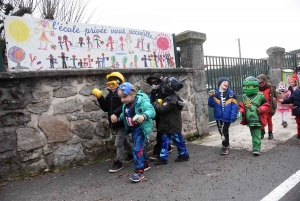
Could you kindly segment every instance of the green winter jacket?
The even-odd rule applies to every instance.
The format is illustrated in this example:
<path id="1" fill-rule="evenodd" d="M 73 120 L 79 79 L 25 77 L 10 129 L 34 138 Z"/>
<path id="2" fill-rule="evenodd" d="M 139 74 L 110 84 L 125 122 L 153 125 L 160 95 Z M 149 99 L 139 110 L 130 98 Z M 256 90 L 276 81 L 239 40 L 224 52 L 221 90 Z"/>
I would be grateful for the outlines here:
<path id="1" fill-rule="evenodd" d="M 153 125 L 152 119 L 154 118 L 156 114 L 154 108 L 150 102 L 150 100 L 148 96 L 141 90 L 140 90 L 136 93 L 137 101 L 135 105 L 135 114 L 138 115 L 144 115 L 147 117 L 146 118 L 141 124 L 145 138 L 148 139 L 148 136 L 151 131 L 152 131 Z M 124 110 L 126 105 L 124 104 L 123 103 L 122 112 L 120 116 L 120 121 L 123 121 L 125 126 L 125 134 L 128 135 L 129 133 L 129 127 L 126 121 Z"/>

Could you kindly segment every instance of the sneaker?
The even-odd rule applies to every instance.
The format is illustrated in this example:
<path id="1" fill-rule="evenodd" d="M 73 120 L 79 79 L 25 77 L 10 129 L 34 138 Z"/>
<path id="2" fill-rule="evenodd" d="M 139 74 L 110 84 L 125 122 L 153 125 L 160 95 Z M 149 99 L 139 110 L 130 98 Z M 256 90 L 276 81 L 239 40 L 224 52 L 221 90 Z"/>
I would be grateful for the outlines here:
<path id="1" fill-rule="evenodd" d="M 148 171 L 152 168 L 148 165 L 150 164 L 144 164 L 144 171 Z"/>
<path id="2" fill-rule="evenodd" d="M 268 140 L 272 140 L 274 138 L 273 135 L 272 131 L 269 131 L 268 133 L 269 137 L 268 135 Z"/>
<path id="3" fill-rule="evenodd" d="M 300 140 L 300 135 L 297 135 L 297 140 Z"/>
<path id="4" fill-rule="evenodd" d="M 224 147 L 224 145 L 221 149 L 221 155 L 227 155 L 229 152 L 229 147 Z"/>
<path id="5" fill-rule="evenodd" d="M 136 182 L 145 181 L 147 179 L 143 174 L 139 173 L 134 173 L 130 178 L 130 179 L 132 182 Z"/>
<path id="6" fill-rule="evenodd" d="M 159 155 L 153 155 L 148 158 L 152 161 L 153 161 L 158 159 L 159 157 Z"/>
<path id="7" fill-rule="evenodd" d="M 164 160 L 160 158 L 158 159 L 157 160 L 154 164 L 157 165 L 167 164 L 169 162 L 166 160 Z"/>
<path id="8" fill-rule="evenodd" d="M 260 155 L 260 151 L 258 150 L 253 150 L 253 155 L 255 156 L 259 156 Z"/>
<path id="9" fill-rule="evenodd" d="M 288 122 L 283 122 L 283 127 L 286 128 L 288 124 L 286 123 Z"/>
<path id="10" fill-rule="evenodd" d="M 125 160 L 123 160 L 123 163 L 129 163 L 133 161 L 134 159 L 132 154 L 128 154 Z"/>
<path id="11" fill-rule="evenodd" d="M 168 152 L 171 153 L 172 151 L 172 149 L 169 149 Z"/>
<path id="12" fill-rule="evenodd" d="M 114 173 L 119 171 L 123 169 L 124 167 L 123 163 L 118 161 L 114 160 L 114 162 L 112 166 L 109 170 L 109 172 Z"/>
<path id="13" fill-rule="evenodd" d="M 189 155 L 179 155 L 175 160 L 175 162 L 179 162 L 188 161 L 189 159 Z"/>
<path id="14" fill-rule="evenodd" d="M 261 130 L 261 139 L 264 139 L 265 131 L 263 130 Z"/>

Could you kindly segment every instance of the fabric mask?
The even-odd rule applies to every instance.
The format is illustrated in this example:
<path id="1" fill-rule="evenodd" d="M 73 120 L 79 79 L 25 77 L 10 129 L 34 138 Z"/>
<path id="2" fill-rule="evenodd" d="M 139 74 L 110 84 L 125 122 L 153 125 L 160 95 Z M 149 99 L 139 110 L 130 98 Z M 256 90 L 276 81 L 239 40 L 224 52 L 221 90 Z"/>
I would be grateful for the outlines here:
<path id="1" fill-rule="evenodd" d="M 246 77 L 246 79 L 243 83 L 243 90 L 244 94 L 246 94 L 248 96 L 253 94 L 253 95 L 258 93 L 259 90 L 258 83 L 257 79 L 253 77 L 248 77 L 248 80 Z"/>
<path id="2" fill-rule="evenodd" d="M 259 88 L 258 87 L 252 88 L 243 87 L 243 92 L 248 96 L 253 94 L 257 94 L 259 90 Z"/>
<path id="3" fill-rule="evenodd" d="M 154 90 L 156 90 L 160 88 L 160 84 L 156 85 L 152 84 L 154 85 L 151 85 L 151 88 Z"/>

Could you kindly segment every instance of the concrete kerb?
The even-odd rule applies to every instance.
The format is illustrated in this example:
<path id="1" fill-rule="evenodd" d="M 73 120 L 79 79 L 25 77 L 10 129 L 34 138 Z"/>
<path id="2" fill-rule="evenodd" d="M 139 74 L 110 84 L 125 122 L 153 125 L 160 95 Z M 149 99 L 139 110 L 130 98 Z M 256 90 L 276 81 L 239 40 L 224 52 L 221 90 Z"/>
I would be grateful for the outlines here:
<path id="1" fill-rule="evenodd" d="M 288 126 L 285 128 L 281 125 L 282 121 L 281 114 L 282 113 L 276 112 L 272 119 L 273 121 L 273 128 L 274 140 L 268 140 L 268 128 L 266 125 L 265 129 L 266 133 L 265 137 L 262 141 L 261 152 L 265 152 L 269 151 L 275 147 L 279 144 L 286 141 L 291 138 L 295 136 L 297 132 L 296 128 L 297 128 L 296 124 L 295 119 L 292 119 L 289 112 L 287 119 Z M 252 151 L 252 140 L 249 128 L 246 126 L 241 125 L 236 122 L 230 126 L 229 130 L 230 140 L 230 149 L 244 149 Z M 220 135 L 216 128 L 211 127 L 210 130 L 209 136 L 205 137 L 206 138 L 201 139 L 191 142 L 191 144 L 201 145 L 215 147 L 221 147 L 221 140 Z"/>

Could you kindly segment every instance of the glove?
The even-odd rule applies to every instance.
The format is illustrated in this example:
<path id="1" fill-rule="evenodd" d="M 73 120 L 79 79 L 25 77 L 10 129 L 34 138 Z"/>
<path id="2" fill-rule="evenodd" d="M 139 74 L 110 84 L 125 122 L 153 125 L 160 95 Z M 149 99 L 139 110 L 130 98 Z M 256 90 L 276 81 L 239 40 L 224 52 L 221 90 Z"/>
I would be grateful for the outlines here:
<path id="1" fill-rule="evenodd" d="M 96 88 L 94 88 L 92 92 L 95 97 L 100 98 L 102 95 L 102 91 Z"/>
<path id="2" fill-rule="evenodd" d="M 210 97 L 215 95 L 215 90 L 211 90 L 208 92 L 209 96 Z"/>
<path id="3" fill-rule="evenodd" d="M 157 99 L 157 101 L 161 106 L 163 102 L 162 99 Z"/>
<path id="4" fill-rule="evenodd" d="M 178 101 L 178 105 L 182 106 L 183 108 L 187 103 L 187 101 L 181 98 L 181 101 Z"/>

